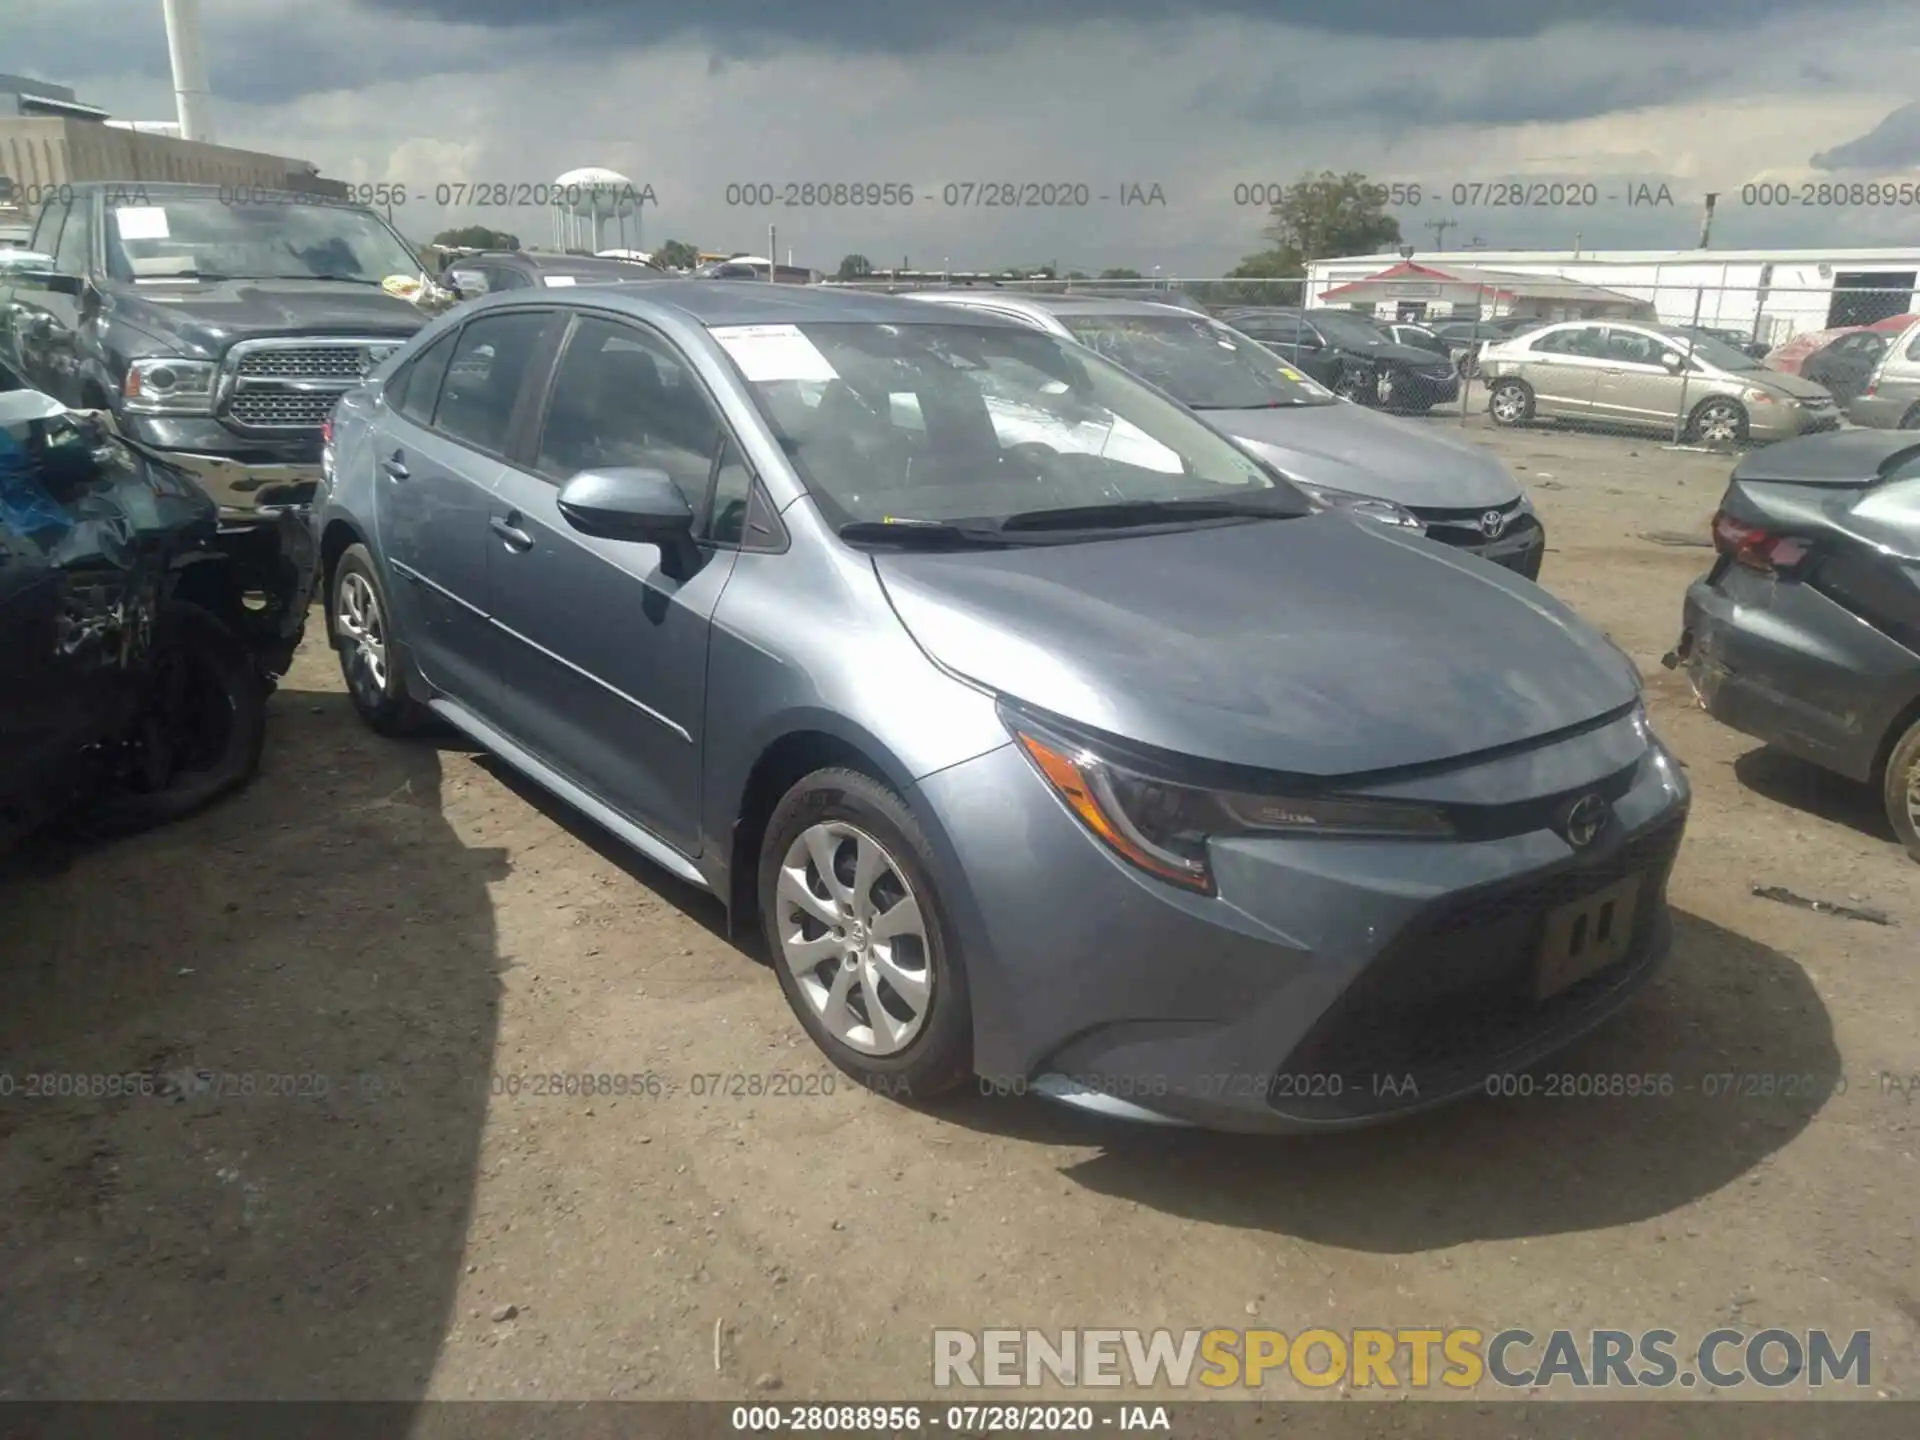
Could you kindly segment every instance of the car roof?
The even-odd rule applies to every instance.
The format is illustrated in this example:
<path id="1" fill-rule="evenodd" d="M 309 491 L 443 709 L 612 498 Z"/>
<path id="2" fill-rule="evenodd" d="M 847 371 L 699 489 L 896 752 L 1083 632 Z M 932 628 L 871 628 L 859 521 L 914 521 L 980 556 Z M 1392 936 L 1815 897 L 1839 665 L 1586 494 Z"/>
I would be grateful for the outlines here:
<path id="1" fill-rule="evenodd" d="M 932 307 L 901 297 L 818 286 L 746 282 L 740 280 L 636 277 L 630 280 L 580 290 L 565 288 L 542 291 L 541 303 L 619 308 L 642 318 L 653 312 L 671 311 L 702 326 L 839 322 L 881 324 L 955 324 L 946 307 Z M 526 303 L 526 292 L 504 291 L 480 301 L 480 305 Z M 1015 323 L 970 310 L 964 323 L 1009 326 Z"/>
<path id="2" fill-rule="evenodd" d="M 1046 295 L 1010 294 L 1004 291 L 969 288 L 904 291 L 907 295 L 929 300 L 947 300 L 955 306 L 986 305 L 1041 315 L 1123 315 L 1164 316 L 1170 313 L 1188 315 L 1200 313 L 1185 306 L 1110 296 Z"/>
<path id="3" fill-rule="evenodd" d="M 267 185 L 227 185 L 171 181 L 124 180 L 120 181 L 75 181 L 48 188 L 53 191 L 66 191 L 77 195 L 101 193 L 116 196 L 142 196 L 152 199 L 213 198 L 241 206 L 255 196 L 274 204 L 302 203 L 373 214 L 378 214 L 372 208 L 344 198 Z"/>
<path id="4" fill-rule="evenodd" d="M 562 252 L 504 251 L 485 251 L 458 257 L 451 263 L 470 262 L 485 260 L 505 260 L 525 262 L 538 270 L 569 270 L 585 274 L 600 274 L 634 273 L 639 278 L 658 269 L 641 262 L 610 257 L 569 255 Z"/>

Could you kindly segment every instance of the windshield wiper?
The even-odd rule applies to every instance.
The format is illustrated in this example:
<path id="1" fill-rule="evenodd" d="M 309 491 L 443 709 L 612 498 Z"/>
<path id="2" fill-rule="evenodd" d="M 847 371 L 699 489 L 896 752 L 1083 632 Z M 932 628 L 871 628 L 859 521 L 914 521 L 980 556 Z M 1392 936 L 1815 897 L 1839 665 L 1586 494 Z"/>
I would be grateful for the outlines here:
<path id="1" fill-rule="evenodd" d="M 1191 498 L 1129 501 L 1032 511 L 1012 516 L 1003 523 L 1002 530 L 1009 532 L 1038 530 L 1115 528 L 1191 520 L 1235 518 L 1296 518 L 1298 511 L 1228 499 Z"/>
<path id="2" fill-rule="evenodd" d="M 245 277 L 236 277 L 226 273 L 196 269 L 189 269 L 158 273 L 142 274 L 136 273 L 131 277 L 136 284 L 145 281 L 165 281 L 186 280 L 220 282 Z"/>
<path id="3" fill-rule="evenodd" d="M 1001 548 L 1013 542 L 1001 536 L 997 530 L 918 519 L 886 521 L 855 521 L 841 527 L 837 533 L 843 540 L 858 544 L 883 544 L 922 549 Z"/>
<path id="4" fill-rule="evenodd" d="M 309 275 L 259 277 L 268 278 L 325 282 L 351 283 L 358 285 L 380 286 L 384 282 L 376 279 L 338 274 L 307 274 Z"/>
<path id="5" fill-rule="evenodd" d="M 1269 408 L 1288 408 L 1319 403 L 1311 398 L 1296 398 L 1282 397 L 1261 400 L 1241 405 L 1209 404 L 1189 403 L 1188 408 L 1198 412 L 1205 412 L 1262 409 Z"/>

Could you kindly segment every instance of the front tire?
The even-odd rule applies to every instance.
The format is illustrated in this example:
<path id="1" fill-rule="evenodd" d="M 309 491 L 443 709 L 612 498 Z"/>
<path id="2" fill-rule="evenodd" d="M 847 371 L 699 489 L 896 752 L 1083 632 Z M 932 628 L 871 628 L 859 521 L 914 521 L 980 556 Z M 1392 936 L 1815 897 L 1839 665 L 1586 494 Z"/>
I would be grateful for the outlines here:
<path id="1" fill-rule="evenodd" d="M 1503 379 L 1495 383 L 1489 392 L 1488 411 L 1495 424 L 1507 427 L 1519 426 L 1531 420 L 1535 411 L 1535 398 L 1529 386 L 1517 379 Z"/>
<path id="2" fill-rule="evenodd" d="M 1892 748 L 1882 779 L 1883 804 L 1889 821 L 1911 858 L 1920 863 L 1920 720 L 1916 720 Z"/>
<path id="3" fill-rule="evenodd" d="M 375 732 L 392 738 L 416 733 L 427 725 L 432 713 L 408 695 L 393 642 L 392 610 L 369 551 L 357 542 L 346 549 L 335 566 L 329 589 L 327 619 L 328 638 L 336 651 L 349 696 L 361 719 Z"/>
<path id="4" fill-rule="evenodd" d="M 837 1068 L 877 1092 L 909 1099 L 929 1099 L 956 1090 L 972 1076 L 971 1011 L 966 975 L 936 886 L 932 851 L 911 811 L 893 790 L 863 773 L 835 767 L 806 775 L 782 798 L 769 820 L 760 851 L 758 893 L 761 923 L 785 997 L 811 1038 Z"/>
<path id="5" fill-rule="evenodd" d="M 266 689 L 243 642 L 222 619 L 199 605 L 175 599 L 163 606 L 156 620 L 151 688 L 136 740 L 140 759 L 128 786 L 85 815 L 79 827 L 97 837 L 127 835 L 178 820 L 245 786 L 259 771 L 264 746 Z"/>
<path id="6" fill-rule="evenodd" d="M 1744 408 L 1734 401 L 1721 397 L 1714 397 L 1704 402 L 1695 410 L 1689 426 L 1689 433 L 1695 440 L 1709 445 L 1738 444 L 1746 439 L 1748 432 L 1748 415 Z"/>

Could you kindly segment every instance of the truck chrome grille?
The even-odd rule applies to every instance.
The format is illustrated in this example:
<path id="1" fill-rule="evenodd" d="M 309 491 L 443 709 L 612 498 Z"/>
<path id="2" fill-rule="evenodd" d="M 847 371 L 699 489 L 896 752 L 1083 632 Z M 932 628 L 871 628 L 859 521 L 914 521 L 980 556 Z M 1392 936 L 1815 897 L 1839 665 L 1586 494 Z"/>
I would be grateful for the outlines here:
<path id="1" fill-rule="evenodd" d="M 351 384 L 358 381 L 368 367 L 367 348 L 363 345 L 313 345 L 257 350 L 244 356 L 235 371 L 238 376 L 245 378 L 337 379 Z"/>
<path id="2" fill-rule="evenodd" d="M 358 384 L 383 356 L 405 342 L 405 336 L 329 339 L 271 338 L 240 341 L 231 348 L 225 367 L 218 410 L 221 418 L 241 429 L 282 431 L 297 430 L 318 431 L 342 393 Z"/>
<path id="3" fill-rule="evenodd" d="M 260 428 L 306 427 L 318 428 L 329 415 L 341 392 L 336 390 L 294 392 L 260 388 L 238 390 L 227 408 L 228 417 L 236 424 Z"/>

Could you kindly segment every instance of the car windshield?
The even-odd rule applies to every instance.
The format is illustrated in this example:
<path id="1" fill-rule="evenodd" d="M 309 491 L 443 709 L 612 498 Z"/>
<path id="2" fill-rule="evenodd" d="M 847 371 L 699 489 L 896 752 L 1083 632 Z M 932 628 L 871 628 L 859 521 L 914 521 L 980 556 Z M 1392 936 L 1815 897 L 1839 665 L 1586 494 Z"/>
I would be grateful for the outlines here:
<path id="1" fill-rule="evenodd" d="M 418 276 L 421 262 L 389 227 L 369 211 L 296 199 L 247 204 L 216 195 L 161 195 L 146 203 L 109 205 L 106 212 L 108 272 L 122 280 L 206 277 L 258 279 L 334 279 L 376 285 L 392 275 Z"/>
<path id="2" fill-rule="evenodd" d="M 1696 332 L 1690 337 L 1692 354 L 1696 359 L 1719 370 L 1733 372 L 1755 371 L 1765 369 L 1763 362 L 1705 332 Z M 1677 348 L 1688 349 L 1688 339 L 1677 339 L 1671 342 Z"/>
<path id="3" fill-rule="evenodd" d="M 1338 312 L 1311 312 L 1306 318 L 1318 329 L 1339 344 L 1366 346 L 1382 343 L 1388 338 L 1375 323 L 1358 314 Z"/>
<path id="4" fill-rule="evenodd" d="M 1336 396 L 1256 342 L 1207 317 L 1197 315 L 1078 314 L 1059 317 L 1079 342 L 1195 409 L 1220 410 L 1326 405 L 1340 403 Z"/>
<path id="5" fill-rule="evenodd" d="M 1212 429 L 1113 364 L 1060 338 L 1011 326 L 929 323 L 826 322 L 712 327 L 711 331 L 753 389 L 767 423 L 831 523 L 999 529 L 1084 512 L 1088 529 L 1167 506 L 1191 512 L 1163 523 L 1217 523 L 1221 516 L 1191 513 L 1206 508 L 1271 519 L 1303 515 L 1312 507 L 1298 490 Z"/>

